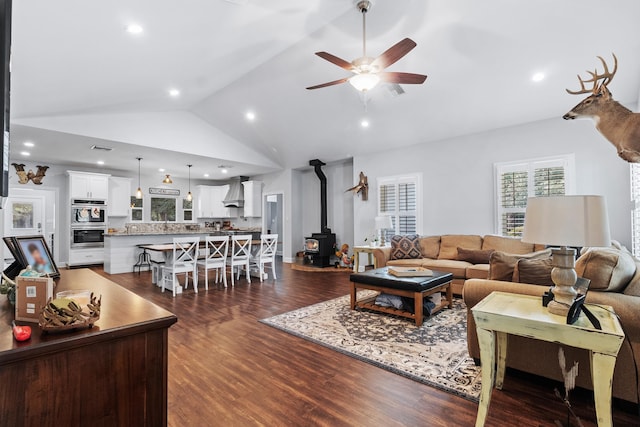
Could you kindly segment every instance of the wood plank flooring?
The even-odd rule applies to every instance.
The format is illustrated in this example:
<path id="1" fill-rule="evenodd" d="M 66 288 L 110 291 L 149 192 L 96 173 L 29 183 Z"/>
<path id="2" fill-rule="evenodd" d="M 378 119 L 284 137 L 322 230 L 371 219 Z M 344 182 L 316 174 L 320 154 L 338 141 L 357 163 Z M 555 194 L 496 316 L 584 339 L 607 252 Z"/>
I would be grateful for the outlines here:
<path id="1" fill-rule="evenodd" d="M 250 285 L 242 278 L 233 289 L 214 285 L 206 292 L 201 279 L 198 295 L 190 288 L 176 298 L 150 284 L 150 273 L 108 275 L 97 269 L 99 273 L 176 314 L 179 320 L 170 330 L 168 426 L 472 426 L 475 422 L 477 404 L 402 377 L 262 324 L 258 320 L 312 304 L 348 294 L 348 273 L 323 274 L 294 271 L 286 264 L 279 267 L 279 278 L 261 283 L 256 278 Z M 487 426 L 553 426 L 555 419 L 566 419 L 566 410 L 552 393 L 557 384 L 534 377 L 507 373 L 504 391 L 494 391 Z M 592 394 L 582 391 L 572 399 L 574 407 L 586 426 L 596 425 Z M 632 409 L 614 407 L 615 426 L 640 426 L 640 419 Z"/>

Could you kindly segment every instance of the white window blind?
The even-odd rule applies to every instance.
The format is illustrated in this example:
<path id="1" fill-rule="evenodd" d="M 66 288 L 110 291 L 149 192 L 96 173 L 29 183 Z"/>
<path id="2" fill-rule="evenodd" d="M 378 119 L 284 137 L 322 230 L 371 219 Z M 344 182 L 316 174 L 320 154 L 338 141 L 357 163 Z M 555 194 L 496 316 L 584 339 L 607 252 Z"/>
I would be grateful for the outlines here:
<path id="1" fill-rule="evenodd" d="M 640 254 L 640 164 L 633 163 L 630 165 L 631 177 L 631 188 L 632 210 L 632 251 L 634 256 L 638 257 Z"/>
<path id="2" fill-rule="evenodd" d="M 573 155 L 559 157 L 508 163 L 500 163 L 495 165 L 497 204 L 496 232 L 500 235 L 514 237 L 521 237 L 523 229 L 528 197 L 539 197 L 570 194 L 574 193 L 574 165 Z"/>
<path id="3" fill-rule="evenodd" d="M 392 218 L 393 229 L 385 231 L 385 238 L 389 240 L 393 234 L 420 234 L 419 213 L 419 186 L 421 179 L 421 175 L 417 174 L 416 175 L 393 177 L 378 178 L 378 215 L 388 215 Z"/>

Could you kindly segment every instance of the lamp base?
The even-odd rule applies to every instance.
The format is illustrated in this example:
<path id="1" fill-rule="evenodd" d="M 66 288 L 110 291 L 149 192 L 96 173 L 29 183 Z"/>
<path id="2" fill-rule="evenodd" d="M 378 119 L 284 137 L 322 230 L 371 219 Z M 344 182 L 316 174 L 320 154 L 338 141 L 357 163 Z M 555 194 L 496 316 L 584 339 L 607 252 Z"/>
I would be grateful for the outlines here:
<path id="1" fill-rule="evenodd" d="M 577 279 L 577 275 L 574 269 L 576 251 L 572 248 L 563 247 L 552 251 L 553 258 L 552 260 L 553 268 L 551 273 L 551 277 L 554 284 L 553 292 L 554 296 L 554 300 L 549 303 L 548 308 L 550 313 L 563 316 L 567 316 L 569 310 L 575 299 L 577 292 L 574 287 Z"/>

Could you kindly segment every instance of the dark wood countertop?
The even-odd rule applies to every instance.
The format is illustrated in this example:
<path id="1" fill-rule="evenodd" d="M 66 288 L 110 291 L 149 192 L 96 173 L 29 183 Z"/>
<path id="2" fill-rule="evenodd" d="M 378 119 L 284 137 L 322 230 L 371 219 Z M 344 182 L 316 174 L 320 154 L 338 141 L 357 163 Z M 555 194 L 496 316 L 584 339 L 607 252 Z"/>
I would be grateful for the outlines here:
<path id="1" fill-rule="evenodd" d="M 77 269 L 75 270 L 61 270 L 61 276 L 54 290 L 54 294 L 59 291 L 77 289 L 85 289 L 93 291 L 97 296 L 102 295 L 101 317 L 92 328 L 82 329 L 71 332 L 43 334 L 37 323 L 19 322 L 17 323 L 32 326 L 32 337 L 28 342 L 19 343 L 13 339 L 11 323 L 14 317 L 13 307 L 9 303 L 5 296 L 0 296 L 0 364 L 9 363 L 16 360 L 40 356 L 49 352 L 75 348 L 110 339 L 132 335 L 145 331 L 167 328 L 177 321 L 178 317 L 128 290 L 88 269 Z"/>

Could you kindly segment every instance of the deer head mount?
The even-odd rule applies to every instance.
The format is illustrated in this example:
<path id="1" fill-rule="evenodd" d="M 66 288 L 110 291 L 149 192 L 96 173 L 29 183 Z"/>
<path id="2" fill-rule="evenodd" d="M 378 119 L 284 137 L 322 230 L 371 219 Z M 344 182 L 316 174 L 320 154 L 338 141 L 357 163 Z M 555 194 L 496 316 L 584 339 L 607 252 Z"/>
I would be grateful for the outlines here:
<path id="1" fill-rule="evenodd" d="M 606 61 L 601 57 L 596 57 L 601 61 L 604 71 L 600 74 L 597 70 L 588 72 L 591 78 L 584 81 L 578 74 L 578 79 L 580 83 L 580 89 L 576 91 L 566 90 L 569 94 L 579 95 L 584 94 L 590 94 L 571 110 L 562 117 L 566 120 L 581 118 L 591 118 L 602 135 L 616 147 L 618 154 L 623 160 L 633 163 L 640 163 L 640 114 L 631 111 L 613 99 L 612 95 L 608 88 L 617 71 L 618 65 L 617 57 L 613 54 L 614 63 L 613 71 L 609 71 Z M 591 88 L 586 87 L 589 83 L 593 83 Z"/>
<path id="2" fill-rule="evenodd" d="M 18 177 L 18 184 L 27 184 L 30 180 L 37 185 L 41 185 L 49 166 L 37 166 L 37 173 L 34 173 L 31 169 L 27 172 L 24 168 L 25 168 L 25 164 L 12 163 L 12 164 L 16 170 L 16 173 Z"/>

